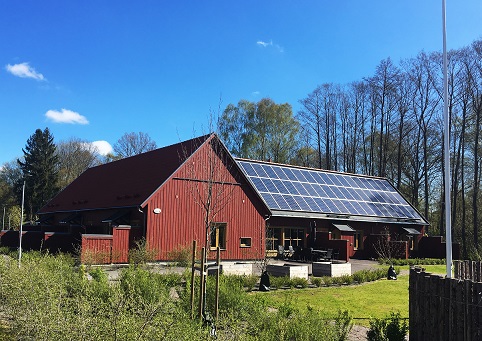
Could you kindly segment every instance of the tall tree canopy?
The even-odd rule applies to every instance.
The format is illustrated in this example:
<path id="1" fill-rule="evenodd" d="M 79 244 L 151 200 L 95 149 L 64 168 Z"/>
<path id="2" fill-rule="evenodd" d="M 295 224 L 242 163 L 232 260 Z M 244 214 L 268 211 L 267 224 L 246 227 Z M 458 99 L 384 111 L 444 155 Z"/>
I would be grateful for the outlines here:
<path id="1" fill-rule="evenodd" d="M 233 154 L 240 157 L 262 160 L 270 160 L 274 162 L 287 163 L 294 157 L 297 147 L 297 138 L 300 126 L 298 121 L 293 116 L 291 105 L 287 103 L 281 104 L 277 104 L 269 98 L 265 98 L 256 103 L 243 100 L 239 101 L 237 106 L 229 104 L 222 114 L 219 123 L 219 131 L 222 139 Z"/>
<path id="2" fill-rule="evenodd" d="M 89 143 L 78 138 L 71 138 L 68 140 L 62 141 L 56 146 L 59 163 L 59 187 L 64 188 L 74 180 L 82 173 L 89 168 L 94 166 L 100 164 L 99 156 L 96 147 L 90 143 Z"/>
<path id="3" fill-rule="evenodd" d="M 22 187 L 25 180 L 25 206 L 27 209 L 27 220 L 33 220 L 35 213 L 50 199 L 58 192 L 58 157 L 56 153 L 56 147 L 53 141 L 54 139 L 47 127 L 45 130 L 37 129 L 34 134 L 30 136 L 24 149 L 22 149 L 24 156 L 23 160 L 18 159 L 17 161 L 22 173 L 22 178 L 17 181 L 16 191 L 20 202 L 22 194 Z"/>
<path id="4" fill-rule="evenodd" d="M 113 149 L 115 154 L 114 159 L 120 159 L 136 155 L 153 150 L 157 148 L 156 144 L 147 133 L 139 132 L 140 133 L 130 132 L 131 133 L 126 133 L 113 145 Z"/>

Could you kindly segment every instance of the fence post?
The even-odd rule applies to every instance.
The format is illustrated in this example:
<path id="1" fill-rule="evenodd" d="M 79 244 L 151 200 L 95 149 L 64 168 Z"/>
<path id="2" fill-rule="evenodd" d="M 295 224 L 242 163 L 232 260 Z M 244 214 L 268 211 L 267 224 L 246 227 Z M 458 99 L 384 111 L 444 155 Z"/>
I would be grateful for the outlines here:
<path id="1" fill-rule="evenodd" d="M 201 319 L 203 316 L 204 308 L 204 296 L 205 282 L 206 276 L 205 278 L 206 268 L 205 264 L 206 260 L 206 256 L 205 247 L 203 247 L 201 253 L 201 260 L 200 281 L 200 287 L 199 304 L 198 317 Z"/>
<path id="2" fill-rule="evenodd" d="M 192 260 L 192 264 L 191 283 L 191 291 L 190 295 L 191 305 L 191 318 L 195 317 L 194 316 L 194 303 L 195 283 L 195 273 L 196 269 L 195 268 L 196 254 L 196 250 L 197 244 L 196 240 L 193 240 Z"/>
<path id="3" fill-rule="evenodd" d="M 420 319 L 419 318 L 418 296 L 419 290 L 418 284 L 419 278 L 420 268 L 411 268 L 409 278 L 409 332 L 411 340 L 418 340 L 418 328 Z"/>
<path id="4" fill-rule="evenodd" d="M 215 320 L 217 323 L 219 316 L 219 295 L 220 275 L 220 248 L 218 245 L 217 249 L 216 258 L 216 278 L 215 297 Z"/>

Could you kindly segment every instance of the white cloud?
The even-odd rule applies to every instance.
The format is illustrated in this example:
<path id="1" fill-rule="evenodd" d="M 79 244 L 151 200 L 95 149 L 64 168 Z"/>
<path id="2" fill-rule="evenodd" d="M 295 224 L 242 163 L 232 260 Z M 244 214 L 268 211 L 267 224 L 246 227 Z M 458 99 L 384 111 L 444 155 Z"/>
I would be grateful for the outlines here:
<path id="1" fill-rule="evenodd" d="M 262 40 L 258 41 L 257 40 L 256 44 L 265 48 L 269 48 L 270 47 L 274 48 L 280 52 L 284 52 L 284 48 L 277 44 L 274 44 L 272 40 L 268 41 L 270 42 L 260 41 Z"/>
<path id="2" fill-rule="evenodd" d="M 262 45 L 260 46 L 266 47 L 272 45 L 272 41 L 268 43 L 263 41 L 257 41 L 257 45 Z"/>
<path id="3" fill-rule="evenodd" d="M 70 110 L 64 109 L 63 108 L 60 112 L 55 110 L 48 110 L 45 115 L 47 118 L 55 123 L 59 123 L 80 124 L 88 124 L 89 122 L 85 116 L 83 116 L 76 112 Z"/>
<path id="4" fill-rule="evenodd" d="M 254 91 L 250 94 L 254 97 L 258 97 L 260 95 L 260 91 Z"/>
<path id="5" fill-rule="evenodd" d="M 98 140 L 100 141 L 95 141 L 91 143 L 97 150 L 99 154 L 104 156 L 108 154 L 113 152 L 113 149 L 109 142 L 102 140 Z"/>
<path id="6" fill-rule="evenodd" d="M 42 74 L 38 72 L 26 62 L 23 63 L 11 65 L 9 64 L 5 67 L 8 72 L 15 76 L 23 78 L 30 78 L 42 81 L 46 80 Z"/>

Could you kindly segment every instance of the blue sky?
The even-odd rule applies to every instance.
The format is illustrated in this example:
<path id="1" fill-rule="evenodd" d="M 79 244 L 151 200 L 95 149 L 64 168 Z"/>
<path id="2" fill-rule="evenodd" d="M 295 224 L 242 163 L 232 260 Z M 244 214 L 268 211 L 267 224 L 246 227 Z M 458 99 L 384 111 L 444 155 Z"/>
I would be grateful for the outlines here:
<path id="1" fill-rule="evenodd" d="M 299 107 L 298 102 L 321 84 L 329 82 L 344 84 L 373 75 L 376 65 L 389 56 L 395 63 L 421 52 L 442 51 L 441 0 L 306 1 L 169 1 L 157 0 L 145 1 L 103 0 L 63 1 L 1 0 L 0 9 L 0 165 L 21 156 L 27 140 L 37 128 L 49 127 L 57 142 L 75 137 L 90 141 L 105 141 L 112 146 L 125 132 L 147 132 L 160 148 L 208 132 L 208 113 L 243 99 L 255 101 L 268 96 L 278 103 L 291 103 L 295 114 Z M 447 0 L 447 41 L 449 49 L 458 49 L 482 37 L 482 2 L 478 0 L 459 1 Z"/>

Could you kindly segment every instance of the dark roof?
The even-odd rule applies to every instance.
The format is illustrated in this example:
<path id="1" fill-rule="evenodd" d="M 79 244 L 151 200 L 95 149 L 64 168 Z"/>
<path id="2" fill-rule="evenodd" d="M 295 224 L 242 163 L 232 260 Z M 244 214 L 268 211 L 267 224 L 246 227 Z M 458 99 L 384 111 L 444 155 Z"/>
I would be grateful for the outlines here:
<path id="1" fill-rule="evenodd" d="M 126 207 L 134 207 L 142 205 L 198 148 L 215 134 L 210 134 L 134 156 L 94 167 L 88 169 L 56 196 L 37 213 L 44 214 L 52 212 L 61 212 Z"/>
<path id="2" fill-rule="evenodd" d="M 420 214 L 390 183 L 386 178 L 337 172 L 275 163 L 241 159 L 236 159 L 237 163 L 270 211 L 272 216 L 287 217 L 369 221 L 390 223 L 428 225 L 427 221 Z"/>

